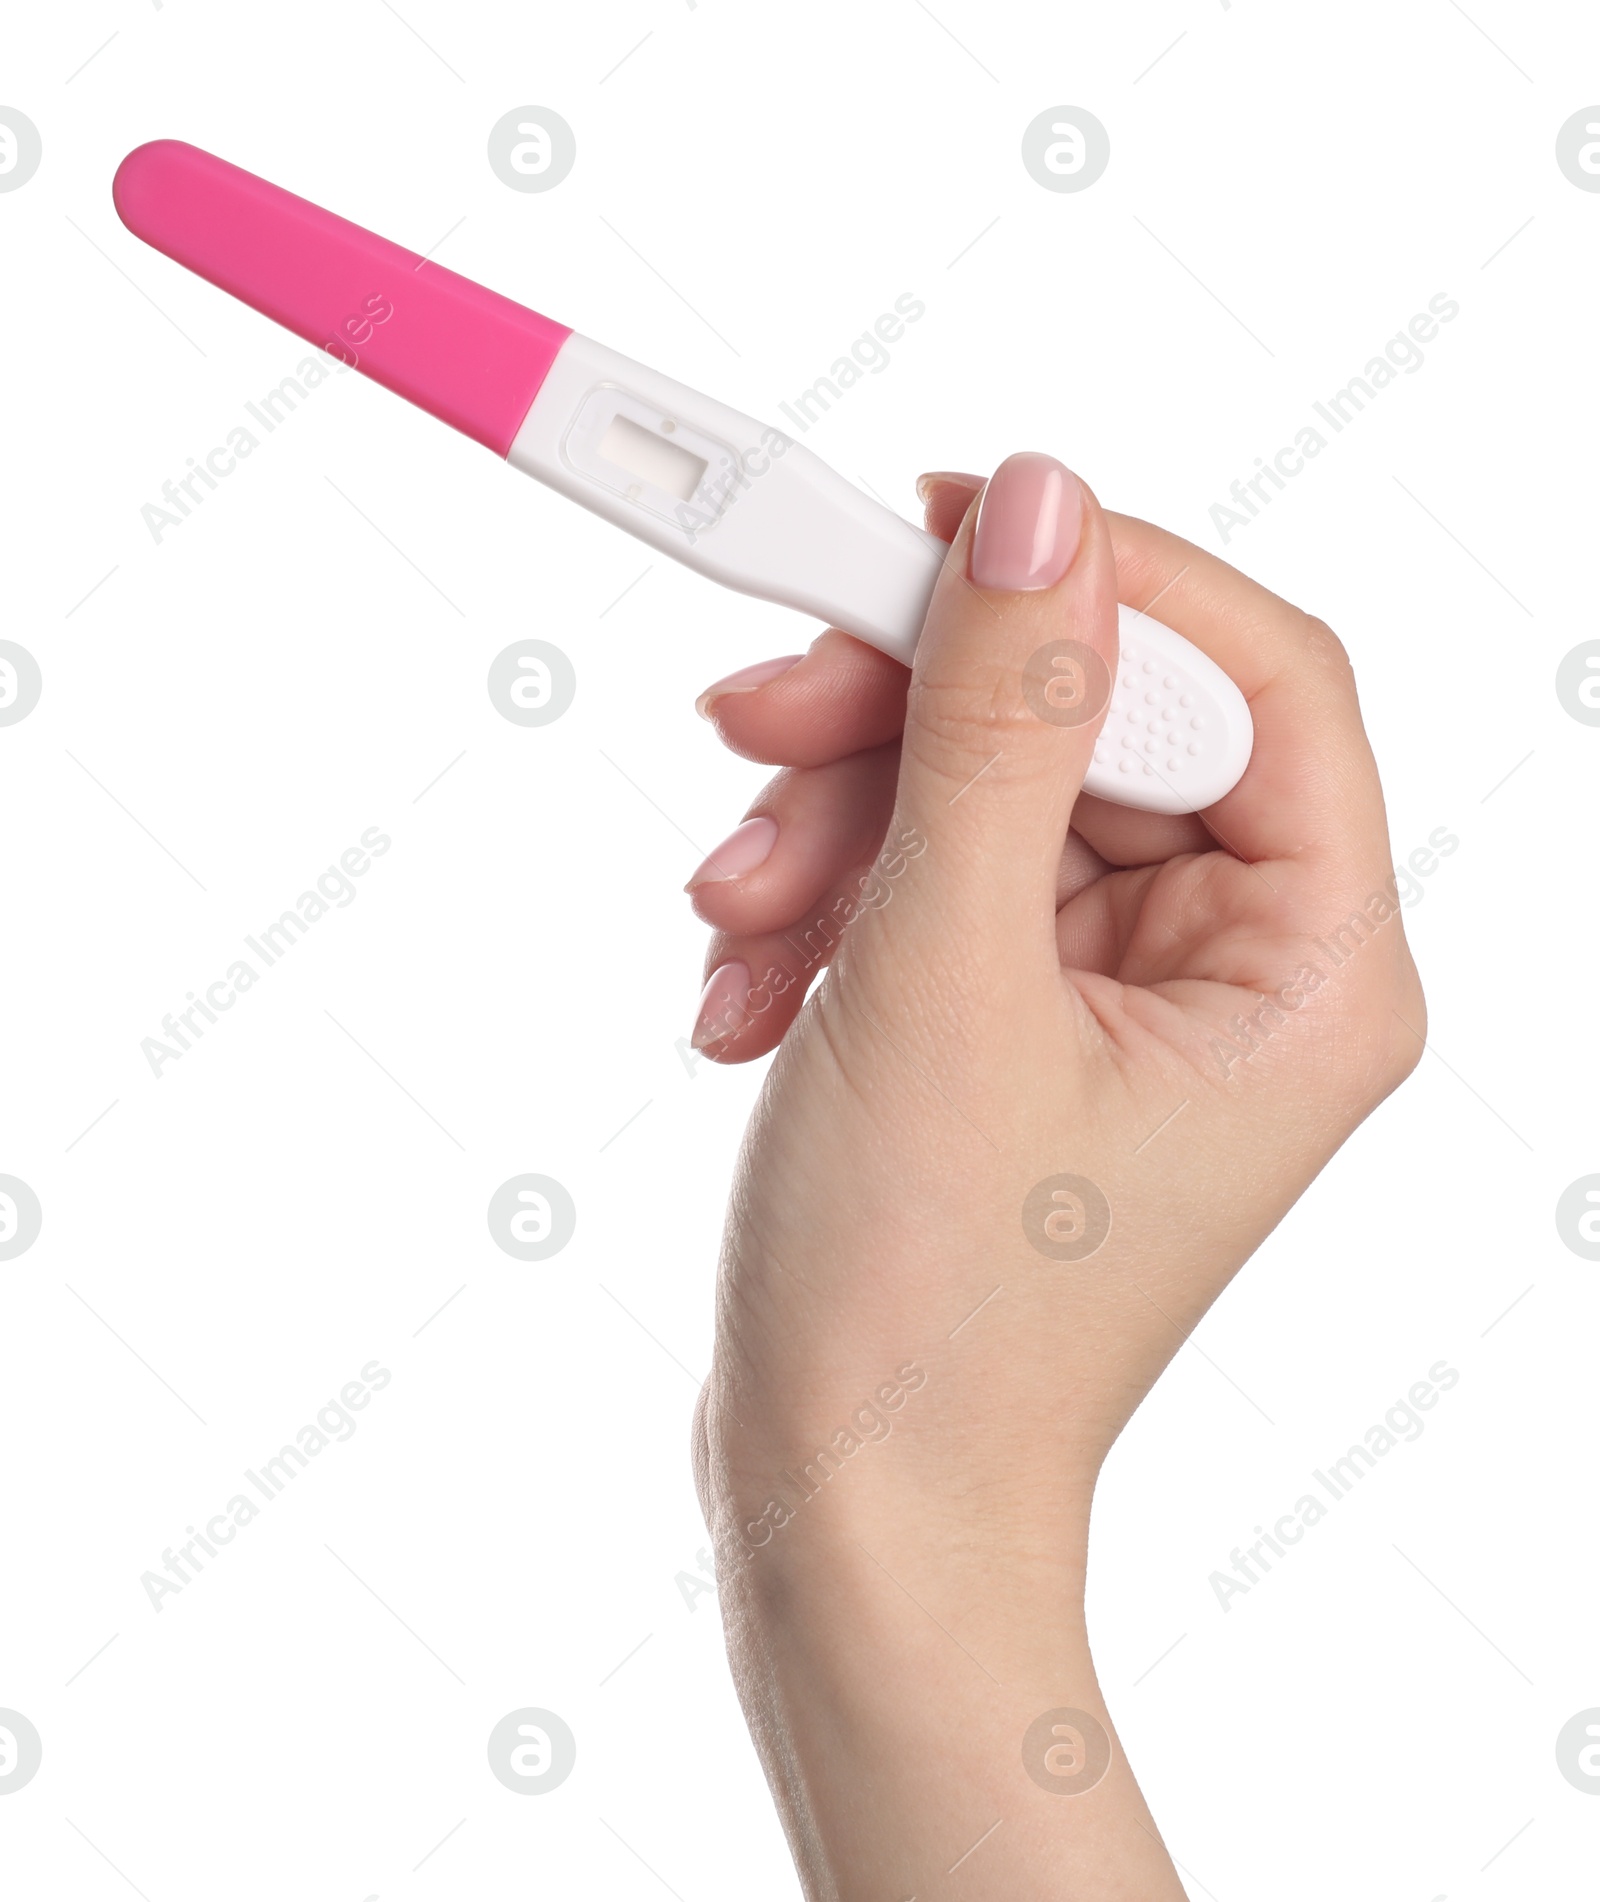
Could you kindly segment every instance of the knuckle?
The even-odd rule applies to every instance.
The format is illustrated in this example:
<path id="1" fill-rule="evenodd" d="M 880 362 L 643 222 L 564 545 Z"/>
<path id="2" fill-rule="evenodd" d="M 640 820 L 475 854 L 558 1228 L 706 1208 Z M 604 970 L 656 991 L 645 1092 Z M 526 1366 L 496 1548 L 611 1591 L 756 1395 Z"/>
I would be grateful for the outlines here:
<path id="1" fill-rule="evenodd" d="M 1414 967 L 1410 967 L 1398 983 L 1387 981 L 1365 988 L 1352 1027 L 1356 1053 L 1351 1069 L 1354 1109 L 1364 1116 L 1402 1086 L 1418 1067 L 1426 1047 L 1427 1024 L 1425 1001 Z"/>
<path id="2" fill-rule="evenodd" d="M 946 673 L 914 680 L 908 697 L 905 744 L 921 762 L 950 776 L 963 777 L 998 755 L 997 767 L 1037 746 L 1042 723 L 1022 695 L 1019 675 L 1005 668 L 977 674 Z"/>
<path id="3" fill-rule="evenodd" d="M 1326 622 L 1314 615 L 1306 615 L 1307 647 L 1310 655 L 1332 673 L 1353 677 L 1353 668 L 1349 652 L 1340 638 Z"/>
<path id="4" fill-rule="evenodd" d="M 1428 1025 L 1426 998 L 1414 967 L 1410 970 L 1398 1002 L 1386 1012 L 1388 1027 L 1383 1075 L 1385 1096 L 1403 1083 L 1417 1070 L 1425 1050 Z"/>

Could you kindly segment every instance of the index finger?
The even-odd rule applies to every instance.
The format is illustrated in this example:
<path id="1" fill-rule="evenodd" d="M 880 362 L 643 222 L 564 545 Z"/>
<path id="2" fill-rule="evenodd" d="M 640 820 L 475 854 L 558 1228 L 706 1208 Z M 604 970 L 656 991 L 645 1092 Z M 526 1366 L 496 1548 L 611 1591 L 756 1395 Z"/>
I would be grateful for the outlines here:
<path id="1" fill-rule="evenodd" d="M 1109 514 L 1121 599 L 1190 639 L 1230 675 L 1249 703 L 1256 734 L 1250 762 L 1237 787 L 1198 816 L 1222 845 L 1247 862 L 1292 860 L 1330 870 L 1387 875 L 1389 848 L 1381 785 L 1361 716 L 1352 667 L 1343 645 L 1326 625 L 1184 539 L 1137 518 Z"/>

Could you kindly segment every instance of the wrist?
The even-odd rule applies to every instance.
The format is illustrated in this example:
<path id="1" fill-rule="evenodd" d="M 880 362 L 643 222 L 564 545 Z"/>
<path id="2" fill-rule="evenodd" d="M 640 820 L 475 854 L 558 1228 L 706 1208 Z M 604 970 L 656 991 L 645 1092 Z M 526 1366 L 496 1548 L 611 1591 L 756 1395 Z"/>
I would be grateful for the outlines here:
<path id="1" fill-rule="evenodd" d="M 1017 1902 L 1095 1891 L 1108 1866 L 1126 1871 L 1141 1902 L 1177 1902 L 1182 1895 L 1122 1752 L 1095 1677 L 1082 1615 L 1083 1550 L 1036 1552 L 1017 1565 L 901 1521 L 842 1525 L 838 1514 L 826 1527 L 796 1522 L 720 1579 L 722 1609 L 735 1681 L 809 1897 L 818 1902 L 876 1902 L 883 1896 L 933 1893 L 970 1852 L 976 1893 L 1003 1894 Z"/>
<path id="2" fill-rule="evenodd" d="M 792 1520 L 760 1548 L 732 1551 L 727 1541 L 718 1542 L 719 1591 L 727 1624 L 767 1657 L 788 1660 L 805 1695 L 823 1703 L 852 1703 L 868 1684 L 921 1685 L 930 1697 L 950 1694 L 967 1672 L 973 1687 L 1045 1688 L 1087 1696 L 1093 1687 L 1084 1608 L 1086 1543 L 1073 1540 L 1004 1545 L 965 1522 L 958 1528 L 888 1510 L 830 1514 L 826 1523 Z"/>
<path id="3" fill-rule="evenodd" d="M 779 1380 L 764 1392 L 732 1392 L 714 1375 L 697 1419 L 695 1460 L 702 1503 L 717 1546 L 720 1569 L 779 1584 L 806 1571 L 809 1554 L 845 1579 L 887 1538 L 914 1563 L 943 1574 L 958 1591 L 970 1574 L 990 1599 L 1000 1582 L 1028 1606 L 1082 1595 L 1090 1509 L 1104 1455 L 1116 1434 L 1100 1430 L 1101 1395 L 1067 1390 L 1041 1370 L 1036 1390 L 1051 1397 L 1025 1410 L 996 1403 L 1002 1368 L 946 1364 L 936 1353 L 912 1364 L 902 1388 L 890 1383 L 849 1404 L 868 1384 L 858 1381 Z"/>

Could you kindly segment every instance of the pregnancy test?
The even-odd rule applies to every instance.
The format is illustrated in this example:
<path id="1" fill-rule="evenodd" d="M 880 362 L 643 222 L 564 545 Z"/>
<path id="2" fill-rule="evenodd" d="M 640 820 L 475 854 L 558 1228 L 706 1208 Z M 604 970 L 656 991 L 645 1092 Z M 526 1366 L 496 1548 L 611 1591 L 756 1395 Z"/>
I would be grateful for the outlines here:
<path id="1" fill-rule="evenodd" d="M 153 141 L 125 157 L 112 184 L 116 209 L 129 230 L 182 265 L 492 450 L 515 467 L 724 586 L 815 615 L 909 664 L 947 545 L 877 501 L 781 432 L 186 142 Z M 1118 804 L 1166 814 L 1200 810 L 1233 789 L 1248 763 L 1254 733 L 1246 701 L 1224 671 L 1173 629 L 1125 606 L 1120 609 L 1120 662 L 1084 789 Z M 1044 698 L 1071 723 L 1082 684 L 1069 668 L 1044 684 Z"/>

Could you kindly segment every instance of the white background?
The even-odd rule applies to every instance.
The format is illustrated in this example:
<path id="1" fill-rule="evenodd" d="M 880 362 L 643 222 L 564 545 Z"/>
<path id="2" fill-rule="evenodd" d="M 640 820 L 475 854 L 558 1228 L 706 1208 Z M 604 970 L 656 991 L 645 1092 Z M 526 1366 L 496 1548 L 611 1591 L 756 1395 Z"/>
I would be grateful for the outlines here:
<path id="1" fill-rule="evenodd" d="M 1407 917 L 1431 997 L 1435 1054 L 1340 1156 L 1202 1326 L 1116 1450 L 1098 1508 L 1091 1614 L 1106 1694 L 1193 1896 L 1233 1902 L 1588 1896 L 1600 1805 L 1557 1773 L 1556 1731 L 1600 1698 L 1592 1467 L 1599 1270 L 1558 1238 L 1556 1197 L 1600 1162 L 1593 1115 L 1594 730 L 1567 716 L 1552 685 L 1560 656 L 1594 633 L 1596 196 L 1557 170 L 1556 129 L 1600 94 L 1600 18 L 1578 7 L 1177 0 L 1125 9 L 909 0 L 539 6 L 368 0 L 239 8 L 108 0 L 14 14 L 0 84 L 43 133 L 39 174 L 0 202 L 4 262 L 6 617 L 45 674 L 40 706 L 0 735 L 6 908 L 1 1166 L 40 1195 L 43 1235 L 0 1269 L 0 1699 L 43 1735 L 40 1775 L 0 1805 L 0 1880 L 17 1897 L 659 1897 L 792 1896 L 795 1879 L 727 1679 L 713 1594 L 685 1592 L 704 1541 L 686 1459 L 725 1185 L 759 1074 L 684 1065 L 703 938 L 678 887 L 761 783 L 693 715 L 695 692 L 736 665 L 805 646 L 811 627 L 679 571 L 354 375 L 330 381 L 159 546 L 139 513 L 306 355 L 299 343 L 133 240 L 108 190 L 123 152 L 155 136 L 185 137 L 414 247 L 466 273 L 756 415 L 773 416 L 909 290 L 928 312 L 807 440 L 911 513 L 915 473 L 1047 447 L 1115 504 L 1218 548 L 1208 512 L 1441 291 L 1461 315 L 1225 552 L 1335 625 L 1354 653 L 1402 857 L 1441 825 L 1460 839 Z M 1207 1577 L 1443 1357 L 1461 1383 L 1268 1580 L 1222 1613 Z M 139 1045 L 371 825 L 394 840 L 357 890 L 159 1081 Z M 394 1378 L 337 1444 L 158 1614 L 139 1580 L 374 1356 Z M 515 1797 L 486 1768 L 490 1726 L 525 1704 L 560 1712 L 578 1737 L 577 1771 L 548 1796 Z M 524 1170 L 558 1177 L 577 1199 L 577 1239 L 549 1263 L 514 1262 L 487 1232 L 490 1193 Z M 1059 103 L 1088 107 L 1111 132 L 1110 169 L 1082 194 L 1043 191 L 1019 162 L 1022 128 Z M 576 130 L 577 166 L 548 194 L 512 192 L 486 163 L 488 127 L 522 103 L 551 106 Z M 552 727 L 511 726 L 484 691 L 491 658 L 531 634 L 573 657 L 579 697 Z M 979 1858 L 929 1895 L 985 1896 Z"/>

